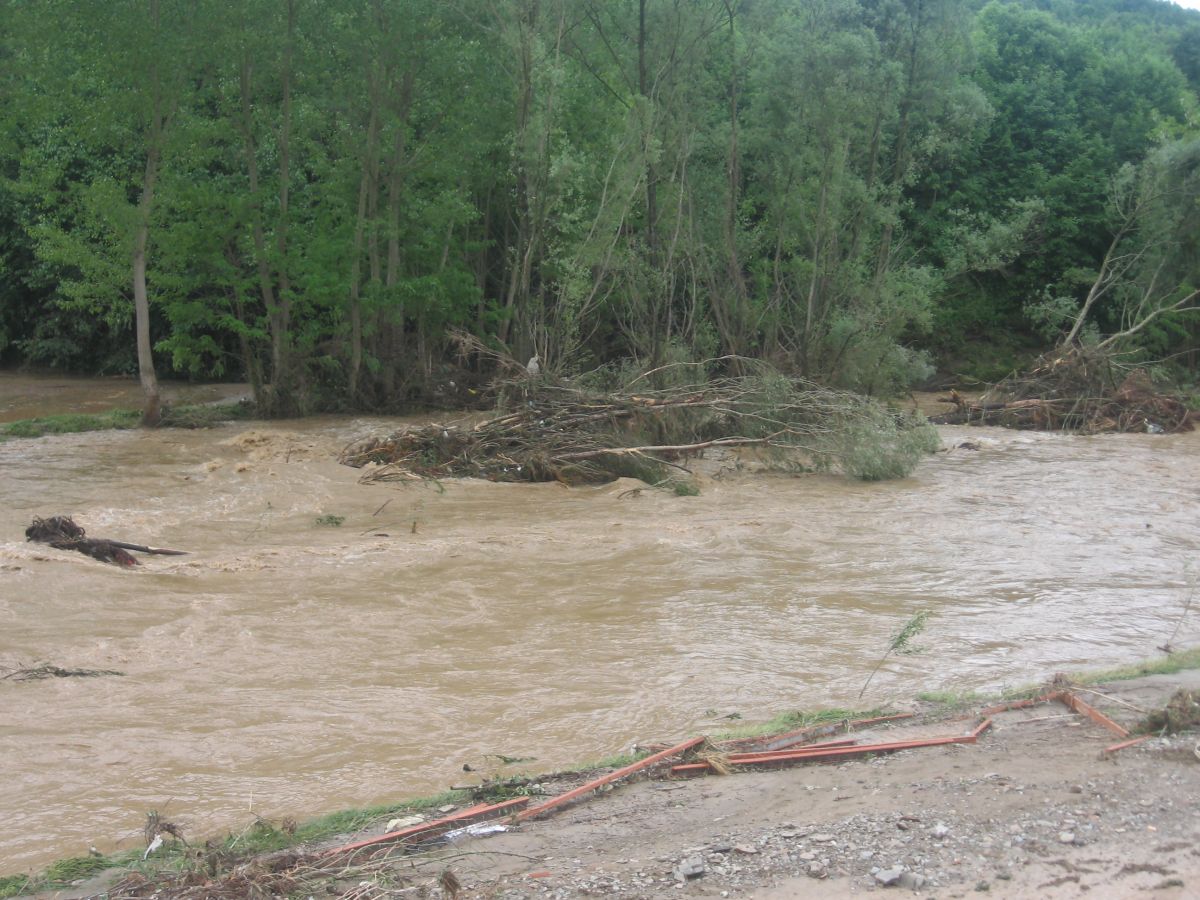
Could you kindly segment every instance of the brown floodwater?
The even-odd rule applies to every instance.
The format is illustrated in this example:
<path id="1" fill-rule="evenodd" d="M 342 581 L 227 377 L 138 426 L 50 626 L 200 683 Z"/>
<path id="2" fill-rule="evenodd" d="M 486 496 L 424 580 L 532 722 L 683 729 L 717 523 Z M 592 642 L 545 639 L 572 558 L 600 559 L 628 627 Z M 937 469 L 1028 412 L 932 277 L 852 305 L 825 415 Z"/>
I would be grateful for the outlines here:
<path id="1" fill-rule="evenodd" d="M 1150 657 L 1177 625 L 1199 545 L 1200 435 L 1070 437 L 960 428 L 941 429 L 947 447 L 969 439 L 981 447 L 933 454 L 907 480 L 870 484 L 824 475 L 730 474 L 691 498 L 631 489 L 630 481 L 590 488 L 472 482 L 364 486 L 333 457 L 352 438 L 393 427 L 399 420 L 329 418 L 194 431 L 103 432 L 0 443 L 0 666 L 54 665 L 123 671 L 125 676 L 0 683 L 0 874 L 28 871 L 64 855 L 137 846 L 147 810 L 157 809 L 195 838 L 242 828 L 259 816 L 275 820 L 433 793 L 468 780 L 463 763 L 489 771 L 488 753 L 537 758 L 516 768 L 541 771 L 618 752 L 638 742 L 719 730 L 730 713 L 758 719 L 789 709 L 850 705 L 895 629 L 917 610 L 932 610 L 919 654 L 889 660 L 861 702 L 875 704 L 927 689 L 989 688 L 1025 683 L 1065 669 Z M 32 516 L 70 514 L 93 535 L 189 550 L 183 557 L 143 557 L 144 566 L 128 571 L 22 540 Z M 1175 643 L 1196 639 L 1200 630 L 1186 622 Z M 316 523 L 328 515 L 344 517 L 339 527 Z"/>

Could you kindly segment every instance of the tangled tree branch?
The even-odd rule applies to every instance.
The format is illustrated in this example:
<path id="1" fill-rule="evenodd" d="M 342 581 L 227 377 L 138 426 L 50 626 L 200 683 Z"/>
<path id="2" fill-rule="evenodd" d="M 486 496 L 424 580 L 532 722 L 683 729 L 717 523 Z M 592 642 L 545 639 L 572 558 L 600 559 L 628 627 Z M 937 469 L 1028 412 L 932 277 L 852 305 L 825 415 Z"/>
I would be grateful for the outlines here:
<path id="1" fill-rule="evenodd" d="M 602 392 L 587 389 L 578 381 L 556 381 L 544 376 L 518 378 L 504 383 L 499 393 L 508 408 L 484 422 L 417 426 L 351 445 L 340 455 L 343 464 L 367 469 L 364 482 L 415 478 L 476 477 L 497 481 L 559 481 L 570 484 L 603 483 L 627 475 L 654 483 L 666 477 L 663 467 L 713 448 L 755 447 L 781 461 L 823 469 L 836 468 L 859 478 L 886 478 L 908 474 L 922 452 L 936 446 L 936 436 L 915 420 L 899 417 L 867 398 L 826 388 L 744 361 L 756 374 L 695 381 L 696 368 L 677 367 L 682 382 L 656 388 L 642 375 L 629 383 L 645 389 Z M 658 385 L 666 381 L 660 368 Z"/>

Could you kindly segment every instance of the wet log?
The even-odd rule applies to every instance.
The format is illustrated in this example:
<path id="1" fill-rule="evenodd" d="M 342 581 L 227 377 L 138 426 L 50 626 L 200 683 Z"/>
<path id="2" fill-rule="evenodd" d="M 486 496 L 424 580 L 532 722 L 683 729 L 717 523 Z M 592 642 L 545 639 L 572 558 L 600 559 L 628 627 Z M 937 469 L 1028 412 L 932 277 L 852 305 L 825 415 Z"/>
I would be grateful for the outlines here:
<path id="1" fill-rule="evenodd" d="M 117 540 L 88 538 L 85 530 L 67 516 L 52 516 L 47 518 L 35 518 L 26 531 L 27 541 L 46 543 L 57 549 L 78 551 L 100 561 L 128 567 L 141 565 L 129 551 L 160 555 L 185 555 L 186 551 L 156 548 Z"/>

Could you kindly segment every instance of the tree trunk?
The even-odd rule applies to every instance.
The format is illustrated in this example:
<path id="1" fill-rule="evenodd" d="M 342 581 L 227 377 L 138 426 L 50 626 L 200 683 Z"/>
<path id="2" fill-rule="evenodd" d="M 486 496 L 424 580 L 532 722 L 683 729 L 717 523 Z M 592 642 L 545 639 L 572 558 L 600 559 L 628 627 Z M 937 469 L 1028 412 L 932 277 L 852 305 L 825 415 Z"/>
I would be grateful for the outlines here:
<path id="1" fill-rule="evenodd" d="M 144 396 L 142 424 L 148 427 L 158 426 L 161 418 L 161 401 L 152 354 L 146 274 L 146 253 L 149 229 L 150 195 L 153 189 L 153 169 L 157 164 L 148 162 L 143 194 L 142 213 L 135 236 L 132 264 L 132 272 L 136 327 L 136 339 L 140 381 Z"/>
<path id="2" fill-rule="evenodd" d="M 248 53 L 244 53 L 240 70 L 241 126 L 249 189 L 251 197 L 251 230 L 259 289 L 271 328 L 273 347 L 278 320 L 277 301 L 269 263 L 259 191 L 259 174 L 251 104 L 253 92 L 253 68 Z M 258 372 L 254 393 L 256 402 L 263 403 L 261 370 L 256 362 L 255 367 Z M 273 354 L 273 367 L 278 364 Z"/>
<path id="3" fill-rule="evenodd" d="M 144 395 L 142 425 L 149 427 L 157 426 L 161 419 L 161 399 L 153 359 L 150 329 L 150 316 L 146 275 L 149 231 L 164 129 L 161 90 L 157 65 L 151 67 L 152 108 L 147 155 L 132 254 L 132 284 L 134 299 L 136 342 L 140 382 Z M 159 0 L 150 0 L 149 12 L 153 28 L 157 31 L 159 24 Z"/>
<path id="4" fill-rule="evenodd" d="M 370 76 L 370 105 L 366 144 L 362 165 L 351 260 L 350 287 L 350 318 L 351 336 L 349 381 L 348 385 L 351 401 L 357 400 L 358 396 L 363 358 L 363 338 L 361 296 L 361 266 L 372 191 L 377 190 L 377 137 L 379 125 L 378 92 L 378 80 L 373 72 Z M 379 277 L 377 242 L 373 241 L 370 263 L 372 281 Z"/>
<path id="5" fill-rule="evenodd" d="M 277 397 L 282 391 L 288 405 L 292 402 L 290 398 L 292 377 L 290 351 L 291 294 L 287 260 L 289 210 L 292 58 L 296 23 L 296 0 L 286 0 L 287 29 L 281 78 L 282 88 L 281 122 L 279 136 L 279 218 L 276 230 L 276 245 L 279 295 L 272 337 L 272 355 L 274 385 Z"/>

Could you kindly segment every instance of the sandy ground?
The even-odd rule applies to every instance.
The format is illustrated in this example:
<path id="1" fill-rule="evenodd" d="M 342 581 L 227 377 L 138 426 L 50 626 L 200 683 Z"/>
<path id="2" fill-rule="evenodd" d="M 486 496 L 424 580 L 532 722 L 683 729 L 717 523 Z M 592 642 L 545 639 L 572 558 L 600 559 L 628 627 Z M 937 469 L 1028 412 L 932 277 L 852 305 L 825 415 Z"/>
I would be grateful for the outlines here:
<path id="1" fill-rule="evenodd" d="M 495 898 L 611 896 L 638 897 L 838 898 L 882 891 L 936 897 L 976 896 L 1057 898 L 1200 897 L 1200 761 L 1193 751 L 1200 734 L 1158 739 L 1106 756 L 1101 752 L 1119 739 L 1057 703 L 995 714 L 993 728 L 976 743 L 911 750 L 885 757 L 684 781 L 644 781 L 620 787 L 518 830 L 475 840 L 446 852 L 466 897 Z M 1162 705 L 1177 688 L 1200 689 L 1200 672 L 1117 683 L 1081 696 L 1128 726 L 1141 717 L 1130 705 L 1146 709 Z M 859 733 L 860 741 L 965 733 L 978 720 L 973 716 Z M 685 880 L 674 870 L 686 858 L 700 858 L 704 873 Z M 898 884 L 881 885 L 897 870 L 903 870 Z"/>
<path id="2" fill-rule="evenodd" d="M 1050 898 L 1200 898 L 1200 733 L 1158 737 L 1112 754 L 1102 751 L 1121 740 L 1101 726 L 1054 702 L 993 714 L 993 725 L 976 743 L 907 750 L 887 756 L 686 780 L 641 780 L 617 785 L 540 819 L 485 837 L 473 837 L 417 854 L 395 854 L 387 863 L 350 872 L 334 883 L 309 881 L 296 896 L 435 897 L 446 895 L 437 878 L 449 868 L 464 898 L 688 897 L 707 898 L 841 898 L 873 893 L 950 898 L 972 896 Z M 1179 687 L 1200 691 L 1200 672 L 1192 671 L 1080 690 L 1078 695 L 1126 726 L 1137 724 L 1144 710 L 1161 707 Z M 980 719 L 977 710 L 952 714 L 915 704 L 916 718 L 853 733 L 859 744 L 968 733 Z M 55 897 L 104 897 L 105 883 L 95 881 Z M 188 897 L 242 896 L 194 886 Z M 565 789 L 563 783 L 546 783 L 550 795 Z M 349 840 L 383 832 L 382 824 Z"/>

